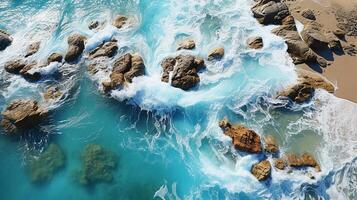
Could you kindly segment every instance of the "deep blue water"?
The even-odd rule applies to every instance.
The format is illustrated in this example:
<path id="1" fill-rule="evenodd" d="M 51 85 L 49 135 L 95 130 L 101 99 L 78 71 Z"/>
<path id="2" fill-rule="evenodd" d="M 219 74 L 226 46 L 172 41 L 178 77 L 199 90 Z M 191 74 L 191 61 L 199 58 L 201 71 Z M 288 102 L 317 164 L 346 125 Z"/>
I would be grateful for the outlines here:
<path id="1" fill-rule="evenodd" d="M 67 95 L 62 101 L 46 105 L 51 111 L 50 121 L 43 128 L 50 136 L 37 139 L 31 138 L 11 139 L 5 134 L 0 135 L 0 199 L 154 199 L 296 199 L 354 199 L 356 195 L 356 163 L 354 159 L 356 154 L 356 105 L 320 91 L 310 104 L 295 105 L 290 108 L 281 108 L 274 96 L 277 91 L 296 79 L 294 67 L 285 50 L 286 46 L 282 40 L 270 33 L 271 27 L 261 27 L 252 16 L 249 9 L 253 1 L 237 0 L 183 1 L 175 0 L 32 0 L 0 1 L 0 28 L 9 31 L 14 39 L 12 46 L 0 53 L 1 86 L 0 91 L 0 108 L 4 109 L 11 100 L 21 98 L 32 98 L 43 102 L 41 95 L 46 85 L 56 81 L 48 80 L 37 83 L 28 83 L 20 77 L 7 74 L 2 66 L 8 60 L 24 53 L 26 46 L 33 40 L 42 40 L 41 50 L 30 59 L 40 61 L 46 59 L 48 54 L 54 51 L 65 53 L 67 47 L 66 39 L 71 32 L 78 32 L 88 37 L 87 50 L 112 37 L 118 39 L 119 50 L 117 57 L 125 52 L 137 52 L 144 58 L 147 76 L 133 80 L 132 84 L 123 90 L 113 92 L 111 97 L 101 94 L 99 86 L 104 76 L 91 77 L 86 71 L 85 55 L 76 66 L 63 65 L 64 78 L 60 84 Z M 224 136 L 217 123 L 226 116 L 234 122 L 243 124 L 263 135 L 272 134 L 278 139 L 282 152 L 309 152 L 315 155 L 322 166 L 322 172 L 315 175 L 317 179 L 311 180 L 300 173 L 273 170 L 271 181 L 260 183 L 249 173 L 252 164 L 261 159 L 264 155 L 247 155 L 232 149 L 230 139 Z M 194 37 L 198 47 L 190 53 L 205 58 L 212 47 L 224 46 L 226 53 L 224 59 L 218 62 L 210 62 L 206 60 L 207 70 L 200 75 L 201 82 L 199 87 L 187 92 L 172 87 L 165 83 L 160 82 L 161 60 L 168 55 L 176 55 L 176 42 L 187 36 Z M 118 155 L 118 166 L 114 172 L 114 180 L 110 183 L 99 183 L 92 187 L 85 187 L 79 184 L 75 174 L 81 167 L 81 154 L 86 144 L 99 144 Z M 65 153 L 65 166 L 49 182 L 40 185 L 32 183 L 29 178 L 27 158 L 32 156 L 33 150 L 39 151 L 50 143 L 58 144 Z M 130 16 L 131 26 L 119 31 L 109 25 L 116 13 Z M 262 35 L 266 46 L 260 51 L 247 49 L 245 42 L 249 36 Z M 97 32 L 89 31 L 87 27 L 91 20 L 105 21 L 105 28 Z M 111 63 L 114 59 L 104 62 Z"/>

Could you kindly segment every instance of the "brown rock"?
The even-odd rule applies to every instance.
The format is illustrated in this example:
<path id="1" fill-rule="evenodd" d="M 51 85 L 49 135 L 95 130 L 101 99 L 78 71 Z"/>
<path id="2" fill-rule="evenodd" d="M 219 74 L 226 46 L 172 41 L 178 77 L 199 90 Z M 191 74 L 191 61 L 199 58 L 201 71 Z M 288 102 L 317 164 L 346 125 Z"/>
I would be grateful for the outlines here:
<path id="1" fill-rule="evenodd" d="M 12 41 L 12 39 L 9 34 L 2 30 L 0 30 L 0 51 L 2 51 L 6 49 L 7 47 L 11 45 Z"/>
<path id="2" fill-rule="evenodd" d="M 283 19 L 288 16 L 291 15 L 287 6 L 284 2 L 276 1 L 264 0 L 260 0 L 252 7 L 252 11 L 255 18 L 262 24 L 268 25 L 269 24 L 281 24 Z"/>
<path id="3" fill-rule="evenodd" d="M 305 25 L 303 30 L 301 33 L 302 38 L 310 48 L 317 50 L 323 50 L 328 48 L 328 41 L 326 37 L 321 29 L 318 24 L 314 23 L 310 23 Z"/>
<path id="4" fill-rule="evenodd" d="M 116 41 L 109 41 L 111 42 L 107 42 L 94 49 L 94 50 L 89 53 L 89 57 L 91 58 L 104 57 L 113 57 L 116 53 L 118 49 L 118 47 Z"/>
<path id="5" fill-rule="evenodd" d="M 63 56 L 60 54 L 56 53 L 52 53 L 47 59 L 47 63 L 50 64 L 52 62 L 57 62 L 61 63 L 63 59 Z"/>
<path id="6" fill-rule="evenodd" d="M 169 77 L 170 71 L 171 73 L 174 69 L 174 67 L 176 63 L 176 59 L 175 58 L 167 57 L 169 58 L 165 58 L 162 62 L 161 65 L 163 69 L 163 74 L 161 80 L 163 82 L 169 82 Z"/>
<path id="7" fill-rule="evenodd" d="M 35 42 L 33 43 L 32 43 L 28 46 L 26 55 L 24 56 L 27 57 L 28 57 L 38 52 L 38 51 L 40 47 L 41 42 Z"/>
<path id="8" fill-rule="evenodd" d="M 186 49 L 186 50 L 190 50 L 194 49 L 196 45 L 195 46 L 195 41 L 191 39 L 186 39 L 184 40 L 179 42 L 177 50 Z"/>
<path id="9" fill-rule="evenodd" d="M 251 153 L 259 153 L 262 151 L 260 137 L 257 133 L 252 130 L 246 128 L 246 127 L 239 125 L 231 125 L 228 121 L 227 119 L 222 119 L 224 120 L 220 121 L 219 125 L 222 129 L 226 135 L 232 138 L 232 142 L 235 148 L 239 150 L 244 151 Z"/>
<path id="10" fill-rule="evenodd" d="M 333 32 L 334 36 L 335 35 L 339 38 L 344 38 L 347 33 L 344 31 L 340 29 L 335 29 Z"/>
<path id="11" fill-rule="evenodd" d="M 127 17 L 119 15 L 117 16 L 116 16 L 112 24 L 114 26 L 119 29 L 123 27 L 127 22 L 128 18 L 127 20 Z"/>
<path id="12" fill-rule="evenodd" d="M 275 153 L 279 151 L 279 148 L 277 143 L 274 137 L 270 135 L 269 135 L 265 137 L 264 136 L 265 145 L 265 149 L 266 151 L 271 153 Z"/>
<path id="13" fill-rule="evenodd" d="M 41 74 L 38 72 L 30 73 L 30 70 L 37 68 L 45 67 L 43 66 L 38 66 L 36 62 L 33 62 L 28 64 L 21 70 L 20 69 L 20 73 L 26 80 L 31 81 L 37 81 L 41 79 Z"/>
<path id="14" fill-rule="evenodd" d="M 305 18 L 311 20 L 316 20 L 316 17 L 313 11 L 314 10 L 308 9 L 304 9 L 306 10 L 301 11 L 301 15 Z"/>
<path id="15" fill-rule="evenodd" d="M 224 48 L 220 47 L 216 48 L 215 48 L 209 52 L 208 56 L 208 60 L 218 60 L 222 59 L 225 53 L 225 52 Z"/>
<path id="16" fill-rule="evenodd" d="M 132 55 L 130 53 L 126 53 L 118 58 L 114 63 L 113 70 L 113 72 L 119 73 L 123 73 L 123 74 L 127 72 L 131 69 L 132 61 Z"/>
<path id="17" fill-rule="evenodd" d="M 317 171 L 321 171 L 319 164 L 317 162 L 313 156 L 307 153 L 305 153 L 301 156 L 299 156 L 295 154 L 287 154 L 286 157 L 287 162 L 290 167 L 314 167 Z"/>
<path id="18" fill-rule="evenodd" d="M 7 72 L 15 74 L 19 74 L 22 69 L 26 66 L 26 62 L 24 60 L 20 59 L 14 59 L 16 60 L 11 60 L 5 63 L 4 68 Z"/>
<path id="19" fill-rule="evenodd" d="M 131 63 L 131 69 L 127 72 L 124 74 L 125 80 L 126 81 L 130 83 L 131 83 L 133 78 L 135 77 L 142 76 L 145 74 L 145 67 L 144 62 L 142 58 L 142 57 L 137 54 L 132 54 Z"/>
<path id="20" fill-rule="evenodd" d="M 77 60 L 83 52 L 84 51 L 85 45 L 84 43 L 86 39 L 84 36 L 77 34 L 72 34 L 68 39 L 68 43 L 69 47 L 65 56 L 65 61 L 68 62 L 73 62 Z"/>
<path id="21" fill-rule="evenodd" d="M 276 158 L 275 160 L 274 158 L 274 165 L 277 169 L 284 170 L 286 166 L 286 164 L 285 160 L 280 158 Z"/>
<path id="22" fill-rule="evenodd" d="M 4 128 L 7 133 L 16 133 L 17 131 L 33 127 L 37 125 L 47 116 L 48 112 L 47 110 L 39 106 L 37 101 L 31 100 L 15 100 L 6 108 L 4 112 L 2 112 L 3 118 L 1 122 L 1 124 Z"/>
<path id="23" fill-rule="evenodd" d="M 61 92 L 59 87 L 51 87 L 46 90 L 46 91 L 43 95 L 43 96 L 46 101 L 53 101 L 58 99 L 62 97 L 63 93 Z"/>
<path id="24" fill-rule="evenodd" d="M 254 164 L 251 170 L 251 173 L 260 181 L 261 181 L 265 180 L 269 178 L 271 174 L 271 166 L 269 161 L 267 159 L 256 164 Z"/>
<path id="25" fill-rule="evenodd" d="M 261 49 L 263 46 L 263 41 L 262 37 L 252 37 L 247 39 L 247 44 L 250 48 L 255 49 Z"/>

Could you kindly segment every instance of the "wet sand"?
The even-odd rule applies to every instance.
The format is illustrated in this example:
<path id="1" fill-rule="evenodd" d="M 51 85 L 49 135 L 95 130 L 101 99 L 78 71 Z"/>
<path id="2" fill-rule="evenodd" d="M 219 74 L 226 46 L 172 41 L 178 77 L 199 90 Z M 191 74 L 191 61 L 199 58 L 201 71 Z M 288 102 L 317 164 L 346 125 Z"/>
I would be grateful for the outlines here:
<path id="1" fill-rule="evenodd" d="M 357 55 L 352 56 L 347 54 L 339 55 L 333 54 L 333 58 L 327 62 L 330 64 L 325 68 L 317 68 L 303 64 L 299 65 L 300 67 L 316 71 L 323 74 L 327 78 L 337 86 L 337 90 L 335 94 L 337 96 L 357 103 Z M 292 14 L 297 20 L 304 24 L 308 21 L 308 20 L 301 16 L 301 11 L 308 8 L 314 11 L 317 22 L 323 25 L 324 29 L 331 31 L 336 30 L 338 22 L 335 15 L 338 10 L 341 9 L 347 12 L 357 8 L 357 1 L 353 0 L 292 0 L 285 1 L 289 7 Z M 346 36 L 345 41 L 341 41 L 342 46 L 353 44 L 357 46 L 357 36 Z"/>

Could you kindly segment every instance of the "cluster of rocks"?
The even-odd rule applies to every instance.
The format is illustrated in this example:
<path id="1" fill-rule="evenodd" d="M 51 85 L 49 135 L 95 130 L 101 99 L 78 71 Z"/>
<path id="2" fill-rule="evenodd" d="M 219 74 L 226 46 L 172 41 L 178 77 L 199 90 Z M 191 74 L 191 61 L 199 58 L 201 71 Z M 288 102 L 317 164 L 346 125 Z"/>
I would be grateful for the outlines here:
<path id="1" fill-rule="evenodd" d="M 335 13 L 336 19 L 338 23 L 337 25 L 342 31 L 343 29 L 344 34 L 350 36 L 357 36 L 357 9 L 355 8 L 348 11 L 347 11 L 343 9 L 337 9 L 337 12 Z"/>
<path id="2" fill-rule="evenodd" d="M 232 144 L 237 150 L 249 153 L 268 153 L 273 155 L 274 159 L 274 167 L 280 170 L 284 170 L 288 166 L 291 168 L 299 168 L 314 167 L 318 172 L 321 171 L 320 167 L 318 163 L 312 155 L 305 153 L 301 156 L 291 153 L 285 155 L 280 158 L 276 158 L 279 153 L 279 147 L 276 140 L 273 136 L 266 136 L 262 143 L 261 137 L 256 132 L 245 127 L 241 125 L 234 125 L 229 122 L 227 117 L 219 122 L 219 127 L 223 130 L 224 134 L 232 138 Z M 271 164 L 269 160 L 266 159 L 254 164 L 251 169 L 251 173 L 260 181 L 266 180 L 270 177 L 271 173 Z"/>

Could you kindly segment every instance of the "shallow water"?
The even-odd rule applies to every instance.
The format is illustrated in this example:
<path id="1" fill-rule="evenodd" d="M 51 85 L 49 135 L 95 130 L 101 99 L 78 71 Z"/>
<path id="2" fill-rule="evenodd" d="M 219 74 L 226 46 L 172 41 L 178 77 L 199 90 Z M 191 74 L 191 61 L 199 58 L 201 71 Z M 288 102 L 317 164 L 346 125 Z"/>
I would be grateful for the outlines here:
<path id="1" fill-rule="evenodd" d="M 283 108 L 284 102 L 273 98 L 276 92 L 296 79 L 293 65 L 286 52 L 284 41 L 270 33 L 271 27 L 261 27 L 252 16 L 249 9 L 253 1 L 243 0 L 218 0 L 185 2 L 176 0 L 145 0 L 141 1 L 113 0 L 98 1 L 62 0 L 43 1 L 33 0 L 0 2 L 0 27 L 10 31 L 15 43 L 0 54 L 0 65 L 24 52 L 26 46 L 33 40 L 42 40 L 41 50 L 30 59 L 43 61 L 52 51 L 66 52 L 66 37 L 73 32 L 79 32 L 87 36 L 86 52 L 112 37 L 118 38 L 119 52 L 116 57 L 126 52 L 139 52 L 144 58 L 147 76 L 134 79 L 133 83 L 123 90 L 111 92 L 112 98 L 102 95 L 98 86 L 106 75 L 91 77 L 86 71 L 85 57 L 75 66 L 64 65 L 60 70 L 65 75 L 60 84 L 69 96 L 55 104 L 45 104 L 52 110 L 50 123 L 42 128 L 42 132 L 50 133 L 48 137 L 13 140 L 2 134 L 0 138 L 0 183 L 1 199 L 218 199 L 355 199 L 356 167 L 355 157 L 357 150 L 357 105 L 337 98 L 320 90 L 311 103 Z M 250 166 L 264 155 L 248 155 L 234 150 L 228 137 L 223 135 L 217 123 L 225 116 L 237 123 L 241 123 L 263 135 L 273 134 L 279 141 L 281 152 L 312 152 L 322 165 L 322 172 L 314 174 L 317 180 L 311 180 L 299 170 L 292 172 L 272 170 L 272 180 L 260 184 L 250 173 Z M 177 55 L 176 42 L 188 35 L 196 40 L 197 48 L 191 53 L 206 58 L 210 48 L 222 45 L 226 51 L 224 59 L 218 62 L 205 61 L 208 69 L 200 74 L 201 80 L 199 87 L 187 93 L 160 81 L 161 68 L 160 63 L 163 58 L 170 55 Z M 85 146 L 92 143 L 100 144 L 118 155 L 119 165 L 114 173 L 114 181 L 110 183 L 101 183 L 89 188 L 81 186 L 76 179 L 76 174 L 81 167 L 81 153 Z M 30 182 L 26 161 L 33 149 L 40 150 L 49 143 L 57 143 L 63 150 L 66 157 L 65 167 L 57 173 L 48 183 L 39 185 Z M 11 100 L 19 98 L 33 98 L 43 101 L 40 94 L 46 86 L 57 80 L 48 80 L 37 83 L 28 83 L 19 77 L 6 74 L 2 68 L 0 109 L 4 109 Z M 108 24 L 117 13 L 130 16 L 131 26 L 119 31 Z M 265 47 L 259 51 L 248 49 L 245 42 L 249 36 L 262 35 Z M 87 27 L 91 20 L 107 21 L 106 26 L 98 32 L 89 31 Z M 110 63 L 115 59 L 102 61 Z"/>

